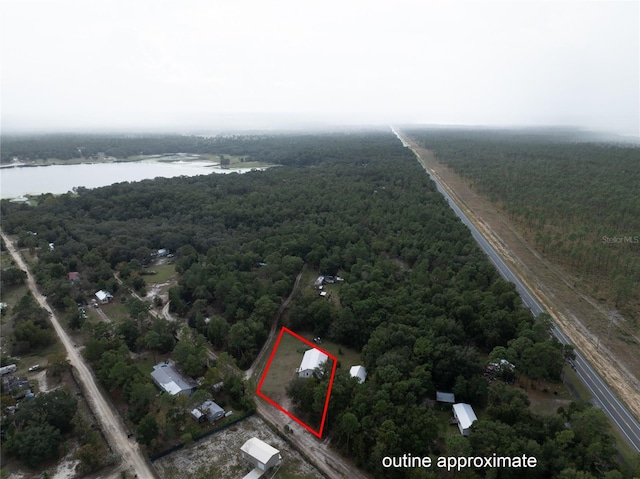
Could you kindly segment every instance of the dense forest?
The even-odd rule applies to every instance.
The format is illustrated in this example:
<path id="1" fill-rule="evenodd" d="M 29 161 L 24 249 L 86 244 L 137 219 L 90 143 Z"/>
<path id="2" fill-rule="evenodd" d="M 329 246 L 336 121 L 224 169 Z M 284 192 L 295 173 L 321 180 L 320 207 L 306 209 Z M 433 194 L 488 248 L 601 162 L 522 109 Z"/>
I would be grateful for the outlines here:
<path id="1" fill-rule="evenodd" d="M 86 354 L 104 385 L 127 402 L 126 414 L 142 443 L 152 446 L 178 439 L 177 423 L 185 417 L 186 402 L 156 403 L 152 384 L 136 368 L 130 354 L 144 349 L 171 354 L 181 367 L 195 377 L 203 374 L 209 385 L 224 379 L 230 402 L 248 411 L 252 406 L 243 382 L 220 365 L 208 369 L 202 350 L 205 340 L 232 355 L 223 361 L 248 368 L 263 344 L 277 308 L 292 289 L 296 275 L 305 268 L 344 278 L 334 301 L 303 293 L 295 296 L 284 322 L 295 331 L 310 331 L 358 351 L 370 376 L 360 385 L 339 367 L 332 392 L 326 430 L 335 446 L 377 477 L 438 477 L 442 471 L 382 469 L 382 456 L 415 455 L 534 455 L 540 465 L 534 470 L 464 470 L 458 477 L 603 477 L 612 478 L 632 477 L 631 464 L 619 471 L 612 437 L 604 413 L 581 402 L 543 417 L 530 411 L 527 394 L 512 384 L 511 374 L 493 382 L 484 373 L 487 363 L 504 359 L 515 365 L 515 374 L 526 382 L 560 381 L 565 360 L 573 351 L 551 338 L 547 316 L 534 317 L 523 307 L 513 285 L 503 281 L 422 170 L 412 153 L 389 132 L 353 132 L 347 134 L 228 138 L 212 147 L 216 153 L 248 155 L 252 159 L 283 165 L 266 171 L 125 183 L 56 197 L 40 195 L 36 207 L 1 201 L 2 229 L 18 237 L 20 244 L 40 253 L 35 275 L 54 306 L 69 315 L 70 327 L 86 328 Z M 144 304 L 127 301 L 131 319 L 115 327 L 84 325 L 76 315 L 78 302 L 86 302 L 96 289 L 120 288 L 112 273 L 117 272 L 125 279 L 138 276 L 146 261 L 161 247 L 174 251 L 179 284 L 170 291 L 170 308 L 190 326 L 177 335 L 176 326 L 147 318 Z M 469 439 L 442 427 L 441 414 L 431 405 L 436 389 L 450 391 L 482 412 Z M 327 379 L 321 375 L 289 389 L 298 411 L 312 421 L 319 419 Z M 79 270 L 83 281 L 70 286 L 65 274 Z M 179 151 L 196 152 L 180 143 Z"/>
<path id="2" fill-rule="evenodd" d="M 640 198 L 637 191 L 640 184 L 640 149 L 637 145 L 594 142 L 585 134 L 567 131 L 560 133 L 524 131 L 423 130 L 409 131 L 424 147 L 434 151 L 438 160 L 446 163 L 471 182 L 473 187 L 501 207 L 545 256 L 565 266 L 579 277 L 586 278 L 595 297 L 605 298 L 612 307 L 618 308 L 636 321 L 640 310 Z"/>

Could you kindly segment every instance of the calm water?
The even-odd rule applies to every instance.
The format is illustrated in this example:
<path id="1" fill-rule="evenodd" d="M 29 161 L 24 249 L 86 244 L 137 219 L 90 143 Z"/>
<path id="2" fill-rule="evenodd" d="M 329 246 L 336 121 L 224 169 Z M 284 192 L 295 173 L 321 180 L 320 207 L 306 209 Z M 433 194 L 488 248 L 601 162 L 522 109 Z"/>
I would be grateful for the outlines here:
<path id="1" fill-rule="evenodd" d="M 130 182 L 161 177 L 194 176 L 215 173 L 243 172 L 247 169 L 221 169 L 217 167 L 217 163 L 202 160 L 186 161 L 161 161 L 150 159 L 135 162 L 115 163 L 104 163 L 4 168 L 0 169 L 0 198 L 15 198 L 23 195 L 48 193 L 61 194 L 69 192 L 75 187 L 81 186 L 91 188 L 99 187 L 126 181 Z"/>

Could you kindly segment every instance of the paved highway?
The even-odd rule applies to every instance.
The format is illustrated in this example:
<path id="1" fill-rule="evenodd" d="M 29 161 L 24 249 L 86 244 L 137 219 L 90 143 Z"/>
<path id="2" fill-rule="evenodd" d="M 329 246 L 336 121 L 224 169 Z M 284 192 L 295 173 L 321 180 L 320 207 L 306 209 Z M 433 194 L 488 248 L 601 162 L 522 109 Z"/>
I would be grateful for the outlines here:
<path id="1" fill-rule="evenodd" d="M 589 390 L 595 399 L 596 406 L 600 407 L 614 423 L 635 451 L 640 451 L 640 425 L 624 405 L 617 398 L 606 384 L 580 353 L 576 349 L 576 358 L 574 365 L 577 374 Z M 536 316 L 545 311 L 544 309 L 518 277 L 510 268 L 450 196 L 437 179 L 431 173 L 418 154 L 410 145 L 397 131 L 391 128 L 393 132 L 405 146 L 410 147 L 429 176 L 435 183 L 439 192 L 444 196 L 450 206 L 462 221 L 470 230 L 472 235 L 497 269 L 504 279 L 514 284 L 524 303 L 532 312 Z M 563 344 L 570 344 L 569 339 L 554 325 L 552 332 Z"/>

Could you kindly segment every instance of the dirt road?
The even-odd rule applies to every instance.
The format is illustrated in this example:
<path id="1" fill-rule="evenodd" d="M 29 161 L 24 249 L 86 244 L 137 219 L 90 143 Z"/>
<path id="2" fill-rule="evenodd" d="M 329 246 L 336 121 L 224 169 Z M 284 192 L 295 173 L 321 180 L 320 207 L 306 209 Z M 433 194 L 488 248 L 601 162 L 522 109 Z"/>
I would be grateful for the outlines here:
<path id="1" fill-rule="evenodd" d="M 328 478 L 335 479 L 351 478 L 356 479 L 369 479 L 368 475 L 361 471 L 352 463 L 342 457 L 335 451 L 330 448 L 328 439 L 322 441 L 314 436 L 286 415 L 258 397 L 256 397 L 257 413 L 265 420 L 281 431 L 286 424 L 293 432 L 286 434 L 293 445 L 303 454 Z M 254 376 L 259 377 L 262 371 L 261 365 L 266 354 L 270 353 L 273 347 L 280 319 L 299 287 L 304 269 L 297 275 L 294 285 L 290 294 L 280 306 L 274 318 L 268 339 L 259 354 L 245 374 L 247 380 Z"/>
<path id="2" fill-rule="evenodd" d="M 0 232 L 9 252 L 19 268 L 27 272 L 27 284 L 40 306 L 49 312 L 52 325 L 65 348 L 71 365 L 75 370 L 76 377 L 83 390 L 87 401 L 94 415 L 100 423 L 104 434 L 113 452 L 119 456 L 123 463 L 123 470 L 128 471 L 139 478 L 154 478 L 158 476 L 140 450 L 138 445 L 134 440 L 127 437 L 127 433 L 123 423 L 117 412 L 103 396 L 92 374 L 81 355 L 61 325 L 57 317 L 47 303 L 45 297 L 38 291 L 32 274 L 13 244 L 4 232 Z"/>
<path id="3" fill-rule="evenodd" d="M 268 422 L 282 430 L 286 424 L 293 432 L 286 434 L 295 447 L 301 452 L 327 477 L 331 479 L 370 479 L 369 475 L 357 468 L 354 464 L 343 457 L 330 447 L 328 439 L 320 440 L 283 413 L 257 397 L 257 414 Z"/>

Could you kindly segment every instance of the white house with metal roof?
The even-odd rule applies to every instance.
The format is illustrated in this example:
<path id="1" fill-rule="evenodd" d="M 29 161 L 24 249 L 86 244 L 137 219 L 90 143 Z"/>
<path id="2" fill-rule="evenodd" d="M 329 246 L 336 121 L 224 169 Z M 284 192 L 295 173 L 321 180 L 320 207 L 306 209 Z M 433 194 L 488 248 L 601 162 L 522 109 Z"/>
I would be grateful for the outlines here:
<path id="1" fill-rule="evenodd" d="M 305 352 L 300 366 L 297 370 L 299 377 L 303 378 L 307 378 L 312 376 L 315 369 L 319 367 L 328 360 L 328 356 L 316 348 L 312 348 Z"/>
<path id="2" fill-rule="evenodd" d="M 268 444 L 259 439 L 254 437 L 246 441 L 241 448 L 241 454 L 244 459 L 255 467 L 249 474 L 245 476 L 245 479 L 260 477 L 265 471 L 280 464 L 282 459 L 279 451 Z"/>
<path id="3" fill-rule="evenodd" d="M 172 395 L 184 394 L 191 395 L 198 385 L 192 378 L 185 376 L 178 371 L 174 364 L 166 362 L 155 365 L 151 375 L 154 382 L 159 388 Z"/>
<path id="4" fill-rule="evenodd" d="M 101 304 L 105 304 L 109 302 L 113 299 L 113 295 L 112 294 L 108 292 L 103 290 L 100 290 L 95 293 L 96 297 Z"/>
<path id="5" fill-rule="evenodd" d="M 458 403 L 453 405 L 453 410 L 454 416 L 457 421 L 458 426 L 461 434 L 465 436 L 469 435 L 471 431 L 471 426 L 477 419 L 477 418 L 472 408 L 469 404 L 463 403 Z"/>
<path id="6" fill-rule="evenodd" d="M 363 366 L 359 365 L 355 365 L 357 366 L 352 366 L 350 369 L 350 376 L 353 377 L 357 378 L 359 383 L 363 383 L 366 379 L 367 374 L 366 370 Z"/>

